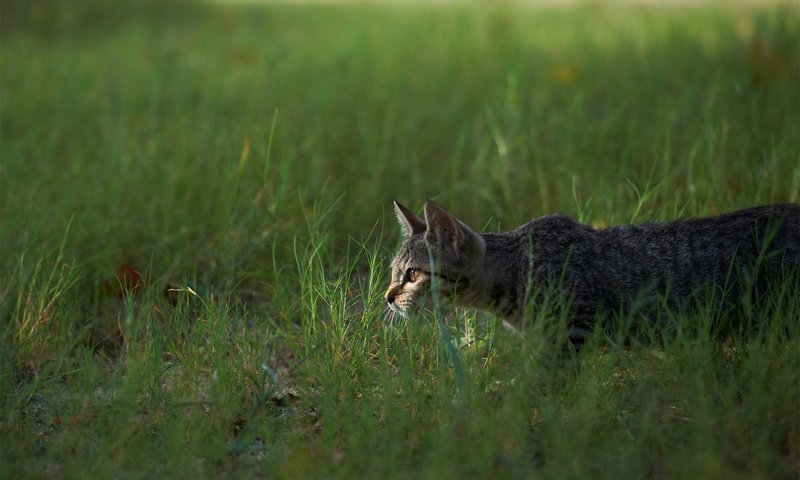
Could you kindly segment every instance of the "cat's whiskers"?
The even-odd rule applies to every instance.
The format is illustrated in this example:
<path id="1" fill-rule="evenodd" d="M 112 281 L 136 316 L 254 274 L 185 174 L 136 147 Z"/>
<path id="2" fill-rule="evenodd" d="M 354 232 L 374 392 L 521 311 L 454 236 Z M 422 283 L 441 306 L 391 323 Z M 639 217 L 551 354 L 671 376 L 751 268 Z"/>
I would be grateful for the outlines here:
<path id="1" fill-rule="evenodd" d="M 398 323 L 399 321 L 397 317 L 399 312 L 397 311 L 388 304 L 384 309 L 383 313 L 383 317 L 386 322 L 394 325 Z M 402 318 L 402 313 L 401 316 Z"/>

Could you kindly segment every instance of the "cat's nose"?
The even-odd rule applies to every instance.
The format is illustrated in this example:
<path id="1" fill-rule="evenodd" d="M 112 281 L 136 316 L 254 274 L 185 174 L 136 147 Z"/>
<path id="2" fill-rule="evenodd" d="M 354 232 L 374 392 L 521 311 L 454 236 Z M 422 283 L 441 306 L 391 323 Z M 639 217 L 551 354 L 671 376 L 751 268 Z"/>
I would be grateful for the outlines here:
<path id="1" fill-rule="evenodd" d="M 394 303 L 396 296 L 394 293 L 387 293 L 386 295 L 386 299 L 387 303 L 391 305 L 392 304 Z"/>

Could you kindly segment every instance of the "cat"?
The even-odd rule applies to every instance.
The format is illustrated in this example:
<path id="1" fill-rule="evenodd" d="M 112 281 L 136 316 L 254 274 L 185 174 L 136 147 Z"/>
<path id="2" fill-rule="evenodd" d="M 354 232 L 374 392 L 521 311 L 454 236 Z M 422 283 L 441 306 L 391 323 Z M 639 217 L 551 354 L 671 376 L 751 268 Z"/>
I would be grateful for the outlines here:
<path id="1" fill-rule="evenodd" d="M 748 289 L 764 293 L 779 279 L 800 278 L 800 204 L 778 204 L 754 207 L 710 217 L 685 219 L 666 223 L 652 222 L 596 229 L 559 214 L 536 218 L 512 231 L 497 233 L 478 233 L 436 203 L 429 201 L 424 205 L 424 219 L 395 201 L 394 208 L 403 233 L 403 241 L 391 264 L 391 284 L 384 297 L 393 312 L 405 316 L 422 307 L 431 299 L 432 285 L 440 300 L 454 299 L 456 304 L 495 312 L 513 325 L 520 326 L 538 301 L 560 294 L 568 306 L 569 340 L 577 350 L 584 342 L 599 319 L 614 313 L 651 308 L 659 302 L 672 308 L 686 308 L 703 293 L 711 293 L 720 307 L 736 304 Z"/>

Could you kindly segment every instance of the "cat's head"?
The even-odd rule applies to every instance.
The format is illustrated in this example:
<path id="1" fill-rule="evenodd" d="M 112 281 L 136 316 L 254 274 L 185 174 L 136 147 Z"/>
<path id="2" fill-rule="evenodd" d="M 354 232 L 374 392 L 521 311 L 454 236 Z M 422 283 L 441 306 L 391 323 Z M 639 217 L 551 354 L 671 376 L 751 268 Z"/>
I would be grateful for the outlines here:
<path id="1" fill-rule="evenodd" d="M 403 233 L 403 241 L 391 264 L 391 284 L 384 297 L 392 310 L 404 316 L 425 306 L 431 296 L 433 287 L 442 300 L 456 296 L 463 300 L 468 301 L 479 293 L 473 290 L 483 268 L 485 253 L 485 244 L 481 236 L 434 202 L 428 201 L 424 207 L 424 219 L 395 201 L 394 208 Z"/>

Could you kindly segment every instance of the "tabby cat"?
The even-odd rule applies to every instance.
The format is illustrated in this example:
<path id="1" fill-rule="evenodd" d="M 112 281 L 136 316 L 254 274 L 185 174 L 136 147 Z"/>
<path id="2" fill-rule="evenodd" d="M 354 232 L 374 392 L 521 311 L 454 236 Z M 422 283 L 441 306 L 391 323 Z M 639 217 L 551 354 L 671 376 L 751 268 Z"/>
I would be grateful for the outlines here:
<path id="1" fill-rule="evenodd" d="M 394 208 L 403 232 L 403 241 L 391 264 L 391 284 L 384 297 L 392 311 L 404 316 L 426 304 L 433 290 L 444 300 L 451 298 L 458 304 L 493 311 L 514 325 L 520 325 L 538 301 L 556 295 L 565 300 L 570 324 L 569 338 L 576 347 L 580 346 L 598 319 L 608 318 L 610 314 L 661 305 L 679 309 L 692 306 L 701 294 L 710 295 L 720 307 L 735 305 L 747 291 L 765 293 L 776 282 L 790 278 L 797 281 L 800 274 L 800 204 L 780 204 L 754 207 L 712 217 L 685 219 L 666 223 L 652 222 L 595 229 L 562 215 L 550 215 L 532 220 L 513 231 L 498 233 L 478 233 L 436 203 L 429 201 L 424 205 L 424 219 L 395 201 Z"/>

